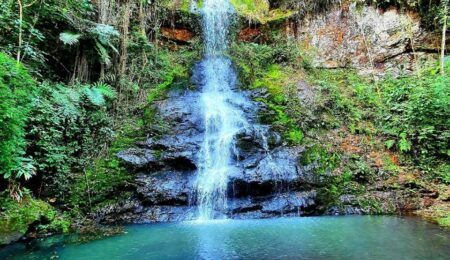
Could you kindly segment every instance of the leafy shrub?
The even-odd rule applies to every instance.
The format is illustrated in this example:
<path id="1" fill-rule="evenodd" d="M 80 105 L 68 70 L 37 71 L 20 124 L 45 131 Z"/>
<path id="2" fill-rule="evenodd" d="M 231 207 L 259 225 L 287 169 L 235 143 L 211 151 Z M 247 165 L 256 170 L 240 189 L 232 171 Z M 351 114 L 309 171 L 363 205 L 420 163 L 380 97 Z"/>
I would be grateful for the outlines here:
<path id="1" fill-rule="evenodd" d="M 390 146 L 396 145 L 398 149 L 404 152 L 413 152 L 420 156 L 431 156 L 446 157 L 450 155 L 450 149 L 448 146 L 448 141 L 450 137 L 450 116 L 448 112 L 450 105 L 450 78 L 444 75 L 438 74 L 436 70 L 429 70 L 424 72 L 419 76 L 410 76 L 397 79 L 387 79 L 381 83 L 383 105 L 380 116 L 383 132 L 391 137 L 388 144 Z"/>
<path id="2" fill-rule="evenodd" d="M 144 140 L 143 123 L 130 118 L 130 120 L 121 122 L 123 125 L 117 129 L 117 133 L 116 137 L 109 146 L 107 153 L 93 160 L 93 163 L 86 167 L 84 174 L 75 174 L 69 187 L 70 203 L 71 207 L 76 207 L 82 211 L 86 212 L 96 207 L 100 207 L 109 203 L 120 201 L 120 199 L 129 195 L 128 192 L 132 186 L 133 174 L 122 165 L 117 157 L 117 153 L 126 149 L 134 145 L 139 141 Z"/>
<path id="3" fill-rule="evenodd" d="M 250 43 L 232 43 L 231 50 L 230 54 L 240 73 L 239 74 L 242 83 L 246 86 L 250 86 L 258 77 L 262 75 L 267 67 L 271 64 L 273 64 L 273 50 L 271 46 L 262 44 Z"/>
<path id="4" fill-rule="evenodd" d="M 26 152 L 34 158 L 37 171 L 44 183 L 44 191 L 52 195 L 56 195 L 63 200 L 72 177 L 71 173 L 80 171 L 86 166 L 93 156 L 101 152 L 103 146 L 113 138 L 112 120 L 107 112 L 107 108 L 115 96 L 115 91 L 105 84 L 68 86 L 61 84 L 52 84 L 44 81 L 40 86 L 30 117 L 27 131 L 29 144 Z"/>
<path id="5" fill-rule="evenodd" d="M 21 171 L 23 163 L 28 167 L 28 162 L 24 154 L 24 150 L 26 143 L 24 138 L 25 134 L 24 128 L 27 120 L 28 113 L 30 109 L 30 105 L 35 88 L 35 83 L 23 66 L 11 58 L 4 54 L 0 53 L 0 145 L 0 175 L 6 178 L 25 176 L 25 178 L 29 178 L 33 168 L 27 168 L 31 171 Z"/>

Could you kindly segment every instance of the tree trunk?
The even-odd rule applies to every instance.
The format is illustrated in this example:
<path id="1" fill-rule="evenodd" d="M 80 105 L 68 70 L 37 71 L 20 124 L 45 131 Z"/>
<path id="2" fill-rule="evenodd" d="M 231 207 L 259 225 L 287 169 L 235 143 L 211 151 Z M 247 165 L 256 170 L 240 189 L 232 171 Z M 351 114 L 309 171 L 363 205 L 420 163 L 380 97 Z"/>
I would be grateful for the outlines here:
<path id="1" fill-rule="evenodd" d="M 121 31 L 122 35 L 120 45 L 119 69 L 120 76 L 121 76 L 125 73 L 126 69 L 128 55 L 127 51 L 128 43 L 129 30 L 131 11 L 131 2 L 127 1 L 124 6 L 123 14 L 123 18 L 121 26 Z"/>
<path id="2" fill-rule="evenodd" d="M 445 56 L 446 38 L 447 23 L 448 13 L 448 0 L 443 0 L 444 7 L 443 14 L 443 19 L 442 17 L 443 23 L 442 37 L 441 50 L 441 74 L 445 74 Z"/>
<path id="3" fill-rule="evenodd" d="M 19 8 L 19 28 L 18 45 L 17 58 L 17 62 L 20 62 L 21 57 L 22 39 L 22 32 L 23 14 L 23 9 L 22 2 L 21 0 L 17 0 L 17 1 Z"/>

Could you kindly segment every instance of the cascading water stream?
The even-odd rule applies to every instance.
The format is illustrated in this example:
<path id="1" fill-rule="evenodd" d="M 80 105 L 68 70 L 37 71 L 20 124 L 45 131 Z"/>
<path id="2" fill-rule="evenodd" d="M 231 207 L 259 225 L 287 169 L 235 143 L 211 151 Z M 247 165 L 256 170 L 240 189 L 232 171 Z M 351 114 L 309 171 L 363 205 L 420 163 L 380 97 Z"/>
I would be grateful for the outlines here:
<path id="1" fill-rule="evenodd" d="M 240 130 L 248 125 L 243 113 L 239 107 L 239 103 L 244 99 L 233 90 L 237 79 L 230 60 L 224 56 L 227 49 L 230 17 L 234 11 L 228 0 L 205 0 L 201 11 L 203 22 L 203 33 L 205 45 L 205 55 L 200 65 L 202 70 L 202 90 L 200 99 L 204 120 L 205 132 L 201 150 L 200 161 L 197 177 L 197 202 L 199 210 L 198 220 L 206 220 L 216 218 L 216 212 L 220 212 L 227 208 L 227 191 L 228 175 L 234 166 L 232 162 L 234 137 Z"/>

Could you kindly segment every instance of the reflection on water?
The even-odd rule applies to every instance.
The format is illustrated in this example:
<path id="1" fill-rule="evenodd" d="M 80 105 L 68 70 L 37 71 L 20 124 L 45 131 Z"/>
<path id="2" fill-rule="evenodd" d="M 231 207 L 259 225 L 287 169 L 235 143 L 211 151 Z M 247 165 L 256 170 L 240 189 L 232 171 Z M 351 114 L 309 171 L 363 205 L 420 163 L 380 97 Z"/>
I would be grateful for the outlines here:
<path id="1" fill-rule="evenodd" d="M 233 229 L 221 229 L 221 226 L 227 225 L 230 220 L 214 220 L 191 223 L 198 226 L 194 229 L 198 238 L 197 243 L 197 256 L 202 259 L 233 259 L 239 256 L 229 246 L 230 231 Z"/>
<path id="2" fill-rule="evenodd" d="M 127 234 L 82 244 L 65 243 L 66 240 L 58 237 L 36 241 L 29 245 L 17 244 L 0 249 L 0 259 L 46 259 L 57 256 L 61 259 L 221 259 L 449 259 L 450 245 L 449 232 L 434 225 L 416 219 L 378 216 L 366 216 L 362 217 L 331 217 L 289 218 L 258 220 L 216 220 L 201 222 L 189 222 L 149 225 L 133 225 L 126 228 Z"/>

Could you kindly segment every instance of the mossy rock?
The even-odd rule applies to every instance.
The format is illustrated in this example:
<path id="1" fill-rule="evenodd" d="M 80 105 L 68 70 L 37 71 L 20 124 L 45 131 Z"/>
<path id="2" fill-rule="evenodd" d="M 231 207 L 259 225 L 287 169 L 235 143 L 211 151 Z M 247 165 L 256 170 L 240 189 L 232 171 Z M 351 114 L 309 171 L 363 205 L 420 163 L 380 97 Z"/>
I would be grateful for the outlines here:
<path id="1" fill-rule="evenodd" d="M 266 0 L 229 0 L 234 7 L 236 11 L 239 15 L 248 19 L 259 23 L 264 24 L 271 22 L 283 20 L 291 16 L 295 13 L 291 10 L 277 9 L 270 10 L 270 3 Z"/>
<path id="2" fill-rule="evenodd" d="M 281 21 L 292 16 L 295 12 L 291 10 L 280 9 L 275 9 L 271 10 L 270 7 L 269 1 L 265 0 L 230 0 L 230 1 L 238 15 L 254 22 L 264 24 L 272 22 Z M 195 10 L 202 7 L 203 3 L 203 0 L 166 0 L 161 3 L 161 6 L 168 9 L 173 10 L 190 13 L 195 13 L 194 9 Z"/>
<path id="3" fill-rule="evenodd" d="M 166 1 L 161 1 L 161 6 L 173 10 L 177 10 L 185 12 L 190 12 L 191 6 L 191 0 L 164 0 Z"/>
<path id="4" fill-rule="evenodd" d="M 43 225 L 37 225 L 37 230 L 44 230 L 51 232 L 68 232 L 71 224 L 69 220 L 60 214 L 49 204 L 41 200 L 32 198 L 29 194 L 25 194 L 21 201 L 17 201 L 11 198 L 8 194 L 5 193 L 0 196 L 1 213 L 0 214 L 0 245 L 10 243 L 16 241 L 25 235 L 29 229 L 31 225 L 47 223 Z"/>

